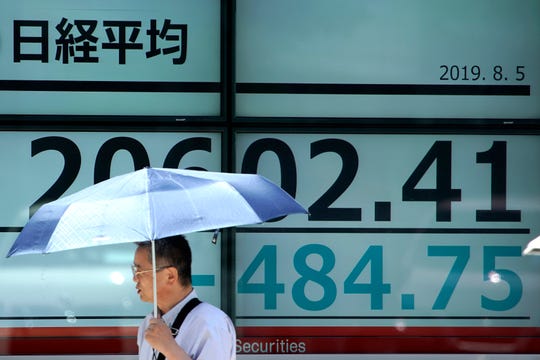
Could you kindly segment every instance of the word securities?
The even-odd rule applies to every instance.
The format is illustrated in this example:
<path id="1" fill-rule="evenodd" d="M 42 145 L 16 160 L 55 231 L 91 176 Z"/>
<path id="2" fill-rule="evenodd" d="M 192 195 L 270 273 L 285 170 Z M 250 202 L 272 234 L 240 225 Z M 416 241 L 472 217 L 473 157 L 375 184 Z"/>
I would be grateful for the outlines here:
<path id="1" fill-rule="evenodd" d="M 265 339 L 261 341 L 242 341 L 241 339 L 237 339 L 236 346 L 236 352 L 239 354 L 281 354 L 306 353 L 306 344 L 303 342 L 289 341 L 289 339 Z"/>

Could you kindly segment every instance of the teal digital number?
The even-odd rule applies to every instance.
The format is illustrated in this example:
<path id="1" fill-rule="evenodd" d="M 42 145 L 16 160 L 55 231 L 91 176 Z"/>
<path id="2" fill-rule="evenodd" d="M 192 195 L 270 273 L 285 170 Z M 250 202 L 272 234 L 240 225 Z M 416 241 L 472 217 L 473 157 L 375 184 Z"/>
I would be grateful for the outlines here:
<path id="1" fill-rule="evenodd" d="M 391 285 L 383 282 L 383 250 L 382 246 L 370 246 L 356 265 L 344 282 L 344 293 L 349 294 L 367 294 L 371 295 L 371 309 L 376 310 L 383 310 L 383 295 L 391 293 Z M 360 275 L 369 264 L 370 266 L 370 283 L 356 283 L 356 281 Z"/>
<path id="2" fill-rule="evenodd" d="M 310 311 L 321 311 L 333 305 L 337 296 L 337 285 L 330 275 L 336 265 L 335 253 L 329 247 L 319 244 L 308 244 L 299 248 L 294 254 L 293 265 L 299 277 L 292 286 L 292 298 L 296 305 L 302 309 Z M 238 281 L 237 290 L 239 294 L 264 294 L 264 310 L 277 310 L 277 296 L 285 293 L 285 284 L 277 281 L 277 247 L 273 245 L 266 245 L 261 248 Z M 383 268 L 383 246 L 373 245 L 368 247 L 344 281 L 344 294 L 370 294 L 371 310 L 382 310 L 384 294 L 391 294 L 391 283 L 384 283 Z M 494 311 L 505 311 L 513 308 L 520 302 L 523 292 L 522 280 L 516 272 L 496 266 L 496 260 L 501 257 L 521 257 L 521 246 L 484 246 L 483 251 L 483 281 L 502 282 L 508 285 L 508 295 L 502 299 L 495 299 L 481 295 L 481 305 L 483 309 Z M 434 246 L 427 246 L 427 256 L 432 257 L 448 257 L 455 258 L 436 298 L 432 306 L 432 310 L 443 310 L 447 308 L 470 259 L 470 246 Z M 368 280 L 360 283 L 359 278 L 364 273 L 368 274 Z M 495 275 L 498 281 L 492 280 Z M 258 277 L 263 280 L 254 280 Z"/>
<path id="3" fill-rule="evenodd" d="M 523 290 L 523 285 L 519 276 L 513 271 L 506 269 L 497 269 L 495 263 L 497 257 L 521 257 L 521 247 L 517 246 L 485 246 L 484 249 L 483 271 L 484 275 L 484 280 L 487 281 L 491 279 L 492 274 L 496 274 L 500 277 L 500 281 L 504 281 L 508 284 L 509 292 L 506 298 L 498 300 L 491 299 L 485 296 L 481 296 L 481 306 L 485 309 L 495 311 L 506 311 L 516 306 L 521 299 Z"/>
<path id="4" fill-rule="evenodd" d="M 325 246 L 318 244 L 310 244 L 302 247 L 297 251 L 294 257 L 294 266 L 296 270 L 301 277 L 295 282 L 292 288 L 292 295 L 295 302 L 298 306 L 306 310 L 317 311 L 325 309 L 332 305 L 336 298 L 337 292 L 337 288 L 334 281 L 328 275 L 335 265 L 335 256 L 331 249 Z M 306 296 L 306 286 L 309 282 L 313 282 L 323 288 L 323 294 L 319 300 L 313 300 Z M 318 255 L 322 261 L 320 269 L 314 269 L 308 265 L 308 257 L 314 255 Z"/>
<path id="5" fill-rule="evenodd" d="M 244 273 L 238 281 L 237 290 L 239 294 L 264 294 L 264 309 L 277 309 L 277 295 L 285 292 L 285 287 L 283 283 L 277 283 L 277 249 L 275 245 L 264 245 L 254 259 L 249 265 Z M 264 277 L 263 282 L 257 283 L 250 281 L 260 267 L 264 267 Z"/>
<path id="6" fill-rule="evenodd" d="M 455 257 L 455 260 L 441 289 L 432 307 L 433 310 L 444 310 L 447 306 L 460 278 L 467 264 L 470 257 L 470 250 L 469 246 L 428 246 L 428 256 Z"/>

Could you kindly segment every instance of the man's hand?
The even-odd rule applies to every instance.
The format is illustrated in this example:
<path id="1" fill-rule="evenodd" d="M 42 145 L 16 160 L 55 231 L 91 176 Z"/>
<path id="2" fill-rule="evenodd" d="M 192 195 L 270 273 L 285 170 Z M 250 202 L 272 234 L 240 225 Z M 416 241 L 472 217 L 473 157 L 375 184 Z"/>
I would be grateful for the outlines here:
<path id="1" fill-rule="evenodd" d="M 167 359 L 174 360 L 174 359 L 183 360 L 191 359 L 185 352 L 176 342 L 167 324 L 160 318 L 152 318 L 145 332 L 145 339 L 152 347 L 154 349 L 164 354 Z"/>

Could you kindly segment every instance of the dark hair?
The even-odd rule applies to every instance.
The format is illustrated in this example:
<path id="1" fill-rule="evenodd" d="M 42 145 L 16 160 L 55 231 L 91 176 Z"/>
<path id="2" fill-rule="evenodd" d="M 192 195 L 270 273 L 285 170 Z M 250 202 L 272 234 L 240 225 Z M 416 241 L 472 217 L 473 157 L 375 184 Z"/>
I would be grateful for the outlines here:
<path id="1" fill-rule="evenodd" d="M 185 286 L 190 286 L 192 281 L 191 267 L 192 259 L 192 253 L 188 242 L 184 235 L 176 235 L 156 240 L 155 239 L 156 267 L 169 265 L 173 266 L 177 269 L 180 283 Z M 152 262 L 151 247 L 151 241 L 137 242 L 136 245 L 140 248 L 144 248 L 148 250 L 149 261 Z"/>

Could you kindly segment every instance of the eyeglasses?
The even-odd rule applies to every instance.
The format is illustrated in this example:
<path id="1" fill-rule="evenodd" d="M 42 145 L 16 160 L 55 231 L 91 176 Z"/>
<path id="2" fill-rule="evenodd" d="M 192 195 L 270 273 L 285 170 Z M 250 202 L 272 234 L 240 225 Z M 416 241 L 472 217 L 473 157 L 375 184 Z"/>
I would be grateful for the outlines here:
<path id="1" fill-rule="evenodd" d="M 154 269 L 144 270 L 139 270 L 139 268 L 135 265 L 131 265 L 131 269 L 132 271 L 133 277 L 137 277 L 145 273 L 152 272 L 153 270 Z M 158 272 L 169 267 L 173 267 L 173 265 L 167 265 L 159 267 L 156 268 L 156 272 Z"/>

